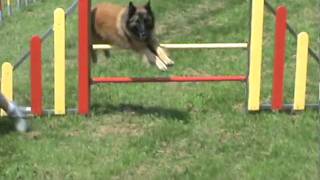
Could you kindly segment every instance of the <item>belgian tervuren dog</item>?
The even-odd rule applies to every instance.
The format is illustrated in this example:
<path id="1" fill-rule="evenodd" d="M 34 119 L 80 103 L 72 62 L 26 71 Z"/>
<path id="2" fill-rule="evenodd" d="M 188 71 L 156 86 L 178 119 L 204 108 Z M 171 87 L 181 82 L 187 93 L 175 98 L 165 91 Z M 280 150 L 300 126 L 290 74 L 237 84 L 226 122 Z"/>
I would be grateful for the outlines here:
<path id="1" fill-rule="evenodd" d="M 155 20 L 153 12 L 150 5 L 150 0 L 146 5 L 140 6 L 135 6 L 131 1 L 127 7 L 123 7 L 108 3 L 104 3 L 98 4 L 91 10 L 91 44 L 108 44 L 127 49 L 131 49 L 146 57 L 150 63 L 155 64 L 159 69 L 163 71 L 167 70 L 167 66 L 173 65 L 174 63 L 167 55 L 165 51 L 161 48 L 157 39 L 154 34 L 155 24 Z M 96 52 L 92 49 L 91 55 L 94 63 L 97 59 Z M 105 50 L 105 54 L 108 55 L 108 50 Z"/>

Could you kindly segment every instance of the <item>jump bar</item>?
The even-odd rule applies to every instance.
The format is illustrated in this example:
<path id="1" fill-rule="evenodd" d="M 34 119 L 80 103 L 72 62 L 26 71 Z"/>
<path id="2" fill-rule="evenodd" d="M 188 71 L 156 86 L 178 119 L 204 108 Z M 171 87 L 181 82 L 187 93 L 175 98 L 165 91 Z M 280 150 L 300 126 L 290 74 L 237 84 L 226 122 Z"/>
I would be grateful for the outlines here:
<path id="1" fill-rule="evenodd" d="M 167 49 L 239 49 L 237 48 L 241 49 L 248 48 L 248 43 L 208 43 L 206 44 L 161 44 L 160 46 Z M 111 45 L 99 44 L 94 44 L 92 48 L 96 50 L 101 49 L 112 49 L 112 47 Z"/>
<path id="2" fill-rule="evenodd" d="M 181 77 L 175 76 L 177 77 L 150 77 L 144 78 L 124 77 L 97 77 L 92 79 L 91 82 L 92 84 L 109 83 L 156 83 L 175 82 L 209 82 L 216 81 L 214 82 L 233 81 L 245 81 L 247 80 L 246 76 L 218 76 L 198 77 Z"/>

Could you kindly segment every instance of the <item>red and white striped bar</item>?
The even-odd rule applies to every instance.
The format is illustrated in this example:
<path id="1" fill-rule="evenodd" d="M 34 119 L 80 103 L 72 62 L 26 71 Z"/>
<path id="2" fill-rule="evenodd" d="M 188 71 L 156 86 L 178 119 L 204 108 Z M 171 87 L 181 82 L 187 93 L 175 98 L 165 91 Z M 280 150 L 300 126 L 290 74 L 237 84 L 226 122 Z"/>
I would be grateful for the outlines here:
<path id="1" fill-rule="evenodd" d="M 160 44 L 161 47 L 168 49 L 244 49 L 248 48 L 248 43 L 207 43 L 205 44 Z M 112 47 L 111 45 L 103 44 L 94 44 L 93 47 L 93 49 L 97 50 L 102 49 L 112 49 Z"/>
<path id="2" fill-rule="evenodd" d="M 144 78 L 124 77 L 96 77 L 91 80 L 92 85 L 93 84 L 110 83 L 158 83 L 177 82 L 227 82 L 225 81 L 243 82 L 247 80 L 246 76 L 217 76 L 197 77 L 183 77 L 175 76 L 173 77 L 148 77 Z"/>

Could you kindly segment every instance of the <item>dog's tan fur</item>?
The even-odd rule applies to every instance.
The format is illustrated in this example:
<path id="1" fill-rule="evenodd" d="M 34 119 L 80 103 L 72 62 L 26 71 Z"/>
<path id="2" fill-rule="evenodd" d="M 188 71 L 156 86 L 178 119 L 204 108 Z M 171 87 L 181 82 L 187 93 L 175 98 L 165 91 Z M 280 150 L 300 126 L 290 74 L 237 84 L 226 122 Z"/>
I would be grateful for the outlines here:
<path id="1" fill-rule="evenodd" d="M 141 41 L 135 39 L 126 26 L 126 21 L 128 17 L 128 7 L 123 7 L 116 5 L 108 3 L 97 4 L 94 8 L 95 14 L 92 24 L 95 30 L 92 34 L 92 44 L 108 44 L 116 46 L 122 48 L 127 49 L 131 49 L 147 57 L 148 61 L 154 64 L 161 70 L 167 70 L 167 65 L 173 65 L 174 63 L 167 55 L 165 51 L 161 48 L 153 32 L 149 42 Z M 147 11 L 142 7 L 137 7 L 137 12 Z M 156 52 L 152 52 L 152 51 L 148 45 L 152 47 Z"/>

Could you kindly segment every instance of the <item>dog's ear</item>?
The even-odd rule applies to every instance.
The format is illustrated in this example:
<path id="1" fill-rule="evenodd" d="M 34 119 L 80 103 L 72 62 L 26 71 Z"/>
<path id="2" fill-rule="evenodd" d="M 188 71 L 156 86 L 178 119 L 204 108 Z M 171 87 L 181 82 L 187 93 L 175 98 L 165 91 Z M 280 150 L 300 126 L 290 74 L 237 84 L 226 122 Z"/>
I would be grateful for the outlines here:
<path id="1" fill-rule="evenodd" d="M 136 12 L 136 8 L 132 2 L 131 0 L 129 3 L 128 9 L 128 13 L 129 17 L 134 16 L 132 15 Z"/>
<path id="2" fill-rule="evenodd" d="M 151 8 L 151 4 L 150 0 L 148 0 L 148 1 L 145 6 L 144 6 L 146 10 L 151 11 L 152 11 Z"/>

